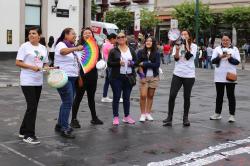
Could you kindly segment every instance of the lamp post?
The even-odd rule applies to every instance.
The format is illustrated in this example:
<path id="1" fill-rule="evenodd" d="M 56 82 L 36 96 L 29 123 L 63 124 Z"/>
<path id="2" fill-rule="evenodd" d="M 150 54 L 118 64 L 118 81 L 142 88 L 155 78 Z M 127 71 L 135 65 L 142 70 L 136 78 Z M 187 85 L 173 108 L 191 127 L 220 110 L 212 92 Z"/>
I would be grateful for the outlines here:
<path id="1" fill-rule="evenodd" d="M 196 0 L 195 16 L 195 33 L 196 43 L 198 48 L 195 59 L 195 66 L 198 67 L 199 65 L 199 50 L 198 52 L 199 48 L 199 0 Z"/>
<path id="2" fill-rule="evenodd" d="M 196 5 L 195 16 L 195 20 L 196 22 L 195 27 L 196 41 L 197 47 L 199 44 L 199 0 L 196 0 Z"/>
<path id="3" fill-rule="evenodd" d="M 54 1 L 55 5 L 53 6 L 52 7 L 52 13 L 56 13 L 57 12 L 57 8 L 58 2 L 60 0 L 56 0 Z"/>

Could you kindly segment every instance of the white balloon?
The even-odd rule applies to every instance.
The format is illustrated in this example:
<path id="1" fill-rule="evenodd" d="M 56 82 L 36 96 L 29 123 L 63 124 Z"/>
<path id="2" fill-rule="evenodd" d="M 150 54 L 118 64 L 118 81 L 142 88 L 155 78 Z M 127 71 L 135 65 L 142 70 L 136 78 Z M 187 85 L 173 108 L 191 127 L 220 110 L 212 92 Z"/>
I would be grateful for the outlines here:
<path id="1" fill-rule="evenodd" d="M 96 65 L 96 67 L 98 70 L 102 70 L 106 68 L 107 65 L 105 61 L 103 59 L 99 61 L 98 61 Z"/>

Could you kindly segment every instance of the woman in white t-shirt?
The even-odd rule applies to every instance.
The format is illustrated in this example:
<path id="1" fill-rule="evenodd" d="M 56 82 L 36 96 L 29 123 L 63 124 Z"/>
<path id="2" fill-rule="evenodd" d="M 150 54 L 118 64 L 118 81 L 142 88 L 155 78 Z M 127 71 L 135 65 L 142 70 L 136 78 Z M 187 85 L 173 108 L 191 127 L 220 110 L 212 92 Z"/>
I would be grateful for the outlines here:
<path id="1" fill-rule="evenodd" d="M 183 122 L 183 126 L 190 126 L 190 123 L 188 119 L 190 105 L 190 101 L 191 91 L 195 81 L 195 69 L 194 60 L 197 50 L 197 49 L 196 45 L 192 43 L 191 33 L 185 30 L 181 32 L 181 37 L 183 41 L 181 44 L 177 45 L 174 46 L 172 55 L 174 56 L 175 62 L 175 66 L 172 79 L 169 98 L 168 109 L 168 117 L 162 122 L 164 122 L 163 126 L 172 126 L 172 118 L 175 104 L 175 100 L 179 90 L 183 85 L 184 93 L 184 109 Z"/>
<path id="2" fill-rule="evenodd" d="M 81 46 L 75 47 L 76 36 L 75 31 L 71 28 L 67 28 L 63 30 L 63 31 L 55 44 L 55 53 L 54 66 L 58 66 L 61 70 L 64 70 L 68 77 L 68 81 L 66 85 L 64 87 L 60 88 L 57 89 L 62 101 L 62 103 L 60 107 L 58 122 L 55 127 L 55 131 L 60 132 L 61 132 L 61 136 L 65 137 L 66 138 L 74 138 L 76 137 L 72 134 L 72 130 L 68 122 L 69 117 L 73 102 L 75 94 L 75 86 L 77 78 L 79 74 L 79 65 L 77 56 L 74 51 L 79 51 L 83 49 L 83 46 Z"/>
<path id="3" fill-rule="evenodd" d="M 235 92 L 235 88 L 236 82 L 234 81 L 228 81 L 227 78 L 227 73 L 229 72 L 235 74 L 236 74 L 236 67 L 240 62 L 240 56 L 239 51 L 237 47 L 232 46 L 231 42 L 231 38 L 229 34 L 223 34 L 222 37 L 222 44 L 214 49 L 212 57 L 212 63 L 216 65 L 214 73 L 214 79 L 216 87 L 217 96 L 216 99 L 216 103 L 215 114 L 210 117 L 210 120 L 219 120 L 222 118 L 221 116 L 224 93 L 225 86 L 226 87 L 227 95 L 229 103 L 229 110 L 230 114 L 229 121 L 231 123 L 235 121 L 235 109 L 236 105 Z"/>
<path id="4" fill-rule="evenodd" d="M 38 27 L 33 27 L 29 29 L 29 33 L 28 37 L 29 41 L 21 45 L 18 51 L 16 59 L 16 66 L 19 66 L 21 68 L 20 79 L 20 84 L 24 95 L 26 100 L 27 106 L 26 113 L 25 113 L 19 133 L 19 137 L 22 138 L 24 142 L 32 144 L 38 144 L 40 143 L 37 138 L 35 134 L 35 125 L 38 105 L 42 88 L 43 80 L 43 75 L 42 68 L 47 67 L 48 59 L 46 47 L 40 44 L 39 43 L 40 39 L 41 31 Z"/>

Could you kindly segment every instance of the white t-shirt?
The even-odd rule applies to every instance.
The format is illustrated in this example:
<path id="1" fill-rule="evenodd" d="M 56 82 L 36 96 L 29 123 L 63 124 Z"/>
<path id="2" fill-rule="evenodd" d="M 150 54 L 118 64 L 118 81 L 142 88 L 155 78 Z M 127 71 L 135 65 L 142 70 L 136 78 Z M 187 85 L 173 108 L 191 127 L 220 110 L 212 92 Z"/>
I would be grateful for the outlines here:
<path id="1" fill-rule="evenodd" d="M 127 51 L 125 52 L 121 52 L 121 61 L 122 59 L 125 63 L 125 66 L 121 66 L 120 69 L 120 74 L 131 74 L 132 72 L 132 68 L 128 66 L 130 60 L 131 62 L 132 60 L 132 56 L 130 50 L 131 49 L 127 49 Z"/>
<path id="2" fill-rule="evenodd" d="M 153 76 L 153 72 L 152 68 L 148 68 L 147 70 L 146 77 L 152 77 Z M 149 60 L 150 52 L 149 50 L 147 55 L 148 57 Z M 151 63 L 150 59 L 149 62 Z"/>
<path id="3" fill-rule="evenodd" d="M 220 62 L 219 67 L 215 67 L 214 74 L 214 82 L 229 82 L 231 81 L 227 81 L 226 78 L 227 72 L 235 73 L 236 75 L 236 65 L 232 65 L 231 62 L 230 64 L 226 58 L 222 58 Z M 234 48 L 229 48 L 226 50 L 225 50 L 229 55 L 230 53 L 232 57 L 236 59 L 240 62 L 241 60 L 238 48 L 236 47 L 232 47 Z M 221 48 L 221 46 L 219 46 L 214 49 L 212 57 L 212 60 L 216 58 L 218 56 L 223 54 L 224 48 Z"/>
<path id="4" fill-rule="evenodd" d="M 195 69 L 194 60 L 196 56 L 197 51 L 197 47 L 196 45 L 192 43 L 191 46 L 191 54 L 193 54 L 193 55 L 188 61 L 185 57 L 185 46 L 183 45 L 180 46 L 179 54 L 180 56 L 179 60 L 175 62 L 174 75 L 185 78 L 195 78 Z M 176 46 L 174 46 L 172 55 L 174 56 L 176 53 Z"/>
<path id="5" fill-rule="evenodd" d="M 25 42 L 27 43 L 23 43 L 19 49 L 17 55 L 16 60 L 20 60 L 24 62 L 26 64 L 39 67 L 40 68 L 42 68 L 44 64 L 44 63 L 48 63 L 48 60 L 47 51 L 46 47 L 40 44 L 38 46 L 34 46 L 29 42 Z M 20 85 L 23 86 L 42 86 L 43 82 L 43 72 L 41 71 L 36 72 L 30 69 L 21 68 L 20 77 Z"/>
<path id="6" fill-rule="evenodd" d="M 61 55 L 60 53 L 61 49 L 66 48 L 68 48 L 65 43 L 61 42 L 60 42 L 56 45 L 55 49 L 54 66 L 59 66 L 60 69 L 65 71 L 66 75 L 70 77 L 77 77 L 79 74 L 79 68 L 77 60 L 77 55 L 75 55 L 72 53 L 70 53 L 66 55 Z"/>
<path id="7" fill-rule="evenodd" d="M 207 50 L 207 55 L 208 57 L 212 57 L 213 51 L 214 50 L 210 47 L 208 47 Z"/>

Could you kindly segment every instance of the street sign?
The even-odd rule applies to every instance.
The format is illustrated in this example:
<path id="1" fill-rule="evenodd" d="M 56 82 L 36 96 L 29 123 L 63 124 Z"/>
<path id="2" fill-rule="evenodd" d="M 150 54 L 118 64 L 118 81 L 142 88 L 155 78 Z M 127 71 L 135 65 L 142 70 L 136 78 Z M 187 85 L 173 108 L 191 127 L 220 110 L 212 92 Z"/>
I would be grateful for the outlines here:
<path id="1" fill-rule="evenodd" d="M 140 20 L 135 20 L 134 29 L 136 31 L 140 31 Z"/>
<path id="2" fill-rule="evenodd" d="M 67 9 L 57 9 L 56 12 L 56 16 L 59 17 L 64 17 L 68 18 L 69 16 L 69 10 Z"/>
<path id="3" fill-rule="evenodd" d="M 136 31 L 140 31 L 140 10 L 136 10 L 134 13 L 134 30 Z"/>
<path id="4" fill-rule="evenodd" d="M 178 20 L 174 19 L 171 19 L 171 27 L 169 28 L 173 29 L 177 29 L 178 27 Z"/>

